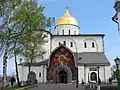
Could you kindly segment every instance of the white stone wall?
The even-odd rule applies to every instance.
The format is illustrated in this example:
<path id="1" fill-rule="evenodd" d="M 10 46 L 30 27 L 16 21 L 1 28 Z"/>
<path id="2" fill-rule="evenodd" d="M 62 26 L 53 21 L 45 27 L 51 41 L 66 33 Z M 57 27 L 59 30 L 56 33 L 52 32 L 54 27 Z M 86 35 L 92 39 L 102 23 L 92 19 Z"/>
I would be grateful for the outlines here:
<path id="1" fill-rule="evenodd" d="M 46 83 L 47 81 L 47 71 L 46 66 L 42 65 L 41 67 L 42 67 L 41 77 L 41 81 L 39 82 L 43 83 Z"/>
<path id="2" fill-rule="evenodd" d="M 55 33 L 57 35 L 77 35 L 79 34 L 79 27 L 78 27 L 74 25 L 58 25 L 60 26 L 56 26 L 55 30 L 56 28 Z M 63 30 L 64 30 L 64 34 L 63 34 Z M 69 30 L 70 30 L 70 34 L 69 34 Z"/>
<path id="3" fill-rule="evenodd" d="M 95 66 L 78 66 L 78 75 L 79 83 L 83 82 L 82 81 L 82 78 L 84 82 L 87 83 L 88 83 L 88 75 L 89 77 L 90 82 L 91 80 L 90 76 L 92 72 L 95 72 L 97 75 L 97 80 L 98 78 L 98 71 L 90 71 L 89 68 L 92 67 L 97 67 Z M 38 83 L 46 83 L 46 78 L 47 80 L 46 76 L 47 78 L 47 73 L 46 66 L 42 66 L 38 67 L 39 66 L 35 67 L 31 67 L 31 71 L 35 72 L 36 76 L 36 78 L 38 81 Z M 110 67 L 108 66 L 100 66 L 99 72 L 99 76 L 102 82 L 108 82 L 109 77 L 111 76 L 110 73 Z M 19 74 L 19 78 L 21 82 L 22 80 L 25 81 L 27 80 L 28 71 L 28 67 L 24 66 L 23 67 L 19 65 L 18 68 Z M 39 73 L 41 73 L 41 77 L 39 77 Z"/>
<path id="4" fill-rule="evenodd" d="M 87 84 L 88 82 L 88 77 L 89 75 L 90 76 L 90 72 L 89 71 L 89 67 L 86 67 L 85 65 L 84 70 L 85 74 L 84 75 L 84 80 Z M 89 81 L 90 79 L 90 77 L 89 77 Z"/>
<path id="5" fill-rule="evenodd" d="M 111 78 L 111 72 L 110 74 L 111 70 L 110 72 L 110 66 L 105 66 L 105 72 L 106 70 L 105 75 L 105 79 L 107 83 L 109 79 L 110 76 Z"/>
<path id="6" fill-rule="evenodd" d="M 36 78 L 38 81 L 38 83 L 42 83 L 46 82 L 46 69 L 45 65 L 43 70 L 43 66 L 33 66 L 32 68 L 31 66 L 31 71 L 32 71 L 36 74 Z M 22 65 L 18 65 L 18 67 L 19 77 L 20 81 L 27 81 L 28 71 L 28 67 L 24 66 L 22 68 Z M 39 77 L 39 73 L 41 73 L 41 77 Z M 44 75 L 43 76 L 43 74 L 44 74 Z"/>
<path id="7" fill-rule="evenodd" d="M 20 81 L 27 81 L 28 68 L 29 67 L 21 66 L 23 65 L 18 65 L 19 78 Z"/>
<path id="8" fill-rule="evenodd" d="M 84 70 L 84 66 L 78 66 L 78 79 L 80 84 L 82 82 L 82 78 L 84 81 L 84 72 L 85 74 Z"/>
<path id="9" fill-rule="evenodd" d="M 43 45 L 43 49 L 44 48 L 46 52 L 43 57 L 43 60 L 45 60 L 49 58 L 50 53 L 51 41 L 51 35 L 49 34 L 47 34 L 48 36 L 46 39 L 47 42 Z"/>
<path id="10" fill-rule="evenodd" d="M 104 69 L 105 66 L 100 66 L 99 72 L 99 76 L 102 82 L 103 82 L 107 81 L 105 79 L 105 72 L 108 72 L 105 70 Z"/>
<path id="11" fill-rule="evenodd" d="M 104 50 L 103 40 L 102 36 L 57 36 L 53 38 L 52 39 L 52 50 L 53 50 L 57 47 L 59 46 L 59 42 L 61 42 L 63 44 L 64 41 L 66 41 L 66 46 L 74 52 L 79 52 L 77 53 L 86 52 L 103 52 Z M 84 48 L 84 42 L 88 43 L 87 44 L 87 48 Z M 96 43 L 95 44 L 95 48 L 92 48 L 92 42 Z M 70 47 L 70 42 L 73 42 L 73 47 Z"/>
<path id="12" fill-rule="evenodd" d="M 90 82 L 91 81 L 91 77 L 90 76 L 92 72 L 95 72 L 97 75 L 97 80 L 98 78 L 98 71 L 90 71 L 89 68 L 92 67 L 98 67 L 96 66 L 84 66 L 86 67 L 82 66 L 78 66 L 78 72 L 80 84 L 83 77 L 84 82 L 88 83 L 88 77 Z M 106 82 L 107 83 L 110 76 L 110 67 L 108 66 L 100 66 L 99 72 L 99 76 L 102 82 Z"/>
<path id="13" fill-rule="evenodd" d="M 62 44 L 64 44 L 64 41 L 66 41 L 66 47 L 68 47 L 71 51 L 76 52 L 77 52 L 77 48 L 76 43 L 71 37 L 66 38 L 65 36 L 61 37 L 56 37 L 52 39 L 52 51 L 59 46 L 59 42 Z M 70 47 L 71 41 L 73 43 L 73 47 Z"/>

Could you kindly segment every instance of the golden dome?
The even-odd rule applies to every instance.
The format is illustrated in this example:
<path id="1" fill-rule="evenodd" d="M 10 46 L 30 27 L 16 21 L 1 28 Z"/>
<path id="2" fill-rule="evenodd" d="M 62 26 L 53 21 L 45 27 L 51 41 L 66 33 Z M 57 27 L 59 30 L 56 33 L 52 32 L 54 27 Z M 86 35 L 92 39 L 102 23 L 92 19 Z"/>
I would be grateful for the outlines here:
<path id="1" fill-rule="evenodd" d="M 65 15 L 61 17 L 57 20 L 56 25 L 66 24 L 70 24 L 77 25 L 78 27 L 78 23 L 76 19 L 69 14 L 68 10 L 67 8 L 64 14 Z"/>

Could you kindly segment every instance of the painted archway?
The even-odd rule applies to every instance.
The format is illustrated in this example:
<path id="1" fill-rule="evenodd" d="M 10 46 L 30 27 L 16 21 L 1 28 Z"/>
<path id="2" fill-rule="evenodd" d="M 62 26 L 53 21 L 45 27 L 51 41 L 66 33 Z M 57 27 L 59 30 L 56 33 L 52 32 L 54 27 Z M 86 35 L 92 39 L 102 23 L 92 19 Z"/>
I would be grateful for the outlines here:
<path id="1" fill-rule="evenodd" d="M 61 46 L 55 50 L 54 51 L 51 55 L 50 58 L 49 65 L 47 66 L 49 66 L 47 70 L 47 78 L 48 82 L 51 81 L 55 82 L 56 74 L 57 73 L 58 74 L 62 69 L 63 73 L 65 70 L 66 74 L 70 74 L 68 75 L 67 76 L 67 82 L 69 83 L 73 81 L 71 80 L 76 80 L 77 73 L 77 69 L 75 65 L 74 55 L 73 54 L 69 49 L 64 46 Z M 55 72 L 58 70 L 59 70 L 59 72 Z M 71 77 L 68 76 L 71 74 Z"/>

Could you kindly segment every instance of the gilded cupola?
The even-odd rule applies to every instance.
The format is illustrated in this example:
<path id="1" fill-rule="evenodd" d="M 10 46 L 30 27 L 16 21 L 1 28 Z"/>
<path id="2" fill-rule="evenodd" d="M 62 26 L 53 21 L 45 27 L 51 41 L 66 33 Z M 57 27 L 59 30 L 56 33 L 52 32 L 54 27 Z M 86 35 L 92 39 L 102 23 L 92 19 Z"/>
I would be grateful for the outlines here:
<path id="1" fill-rule="evenodd" d="M 68 24 L 77 25 L 78 27 L 78 22 L 75 18 L 71 16 L 68 10 L 68 8 L 66 8 L 66 10 L 63 16 L 58 19 L 56 23 L 56 25 L 63 25 Z"/>

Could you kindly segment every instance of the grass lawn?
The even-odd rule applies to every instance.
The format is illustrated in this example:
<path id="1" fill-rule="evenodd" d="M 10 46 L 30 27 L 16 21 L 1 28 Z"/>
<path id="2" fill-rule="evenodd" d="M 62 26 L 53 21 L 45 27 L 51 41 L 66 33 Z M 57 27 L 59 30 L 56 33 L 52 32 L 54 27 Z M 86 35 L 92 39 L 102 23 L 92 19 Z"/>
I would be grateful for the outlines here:
<path id="1" fill-rule="evenodd" d="M 14 90 L 19 88 L 21 87 L 16 87 L 18 86 L 14 87 L 8 87 L 7 90 Z"/>
<path id="2" fill-rule="evenodd" d="M 31 85 L 24 85 L 26 86 L 17 87 L 19 86 L 12 87 L 8 87 L 7 90 L 15 90 L 21 88 L 23 88 Z M 26 90 L 26 89 L 25 88 L 25 90 Z"/>

